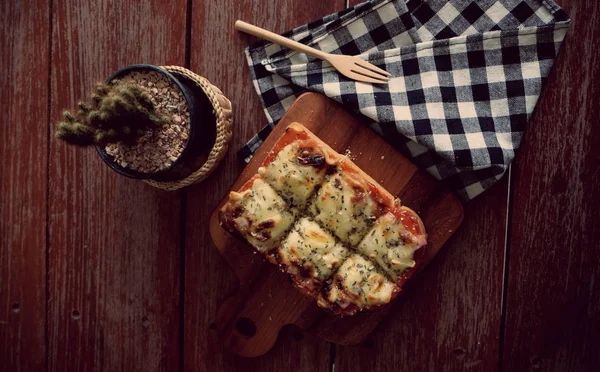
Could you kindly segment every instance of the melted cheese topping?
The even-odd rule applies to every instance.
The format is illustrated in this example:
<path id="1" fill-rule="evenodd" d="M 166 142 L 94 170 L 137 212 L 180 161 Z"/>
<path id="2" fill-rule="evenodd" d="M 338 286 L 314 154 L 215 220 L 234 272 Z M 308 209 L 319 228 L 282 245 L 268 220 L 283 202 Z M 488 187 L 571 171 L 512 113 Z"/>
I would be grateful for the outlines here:
<path id="1" fill-rule="evenodd" d="M 330 303 L 336 304 L 342 308 L 346 307 L 350 304 L 354 304 L 360 309 L 367 308 L 373 306 L 387 304 L 391 299 L 394 291 L 397 287 L 383 275 L 377 271 L 376 267 L 369 261 L 357 254 L 351 256 L 341 265 L 329 290 L 326 294 L 325 299 Z"/>
<path id="2" fill-rule="evenodd" d="M 282 245 L 279 251 L 280 259 L 285 266 L 296 266 L 301 268 L 300 273 L 292 269 L 292 273 L 296 275 L 302 275 L 306 278 L 315 279 L 322 282 L 332 276 L 334 271 L 346 258 L 349 254 L 348 250 L 342 246 L 336 243 L 335 238 L 325 231 L 316 223 L 306 218 L 302 218 L 295 226 Z"/>
<path id="3" fill-rule="evenodd" d="M 321 183 L 324 177 L 326 165 L 325 155 L 320 151 L 312 147 L 304 147 L 298 142 L 294 142 L 283 148 L 272 162 L 265 166 L 259 168 L 258 172 L 270 185 L 282 195 L 284 199 L 293 205 L 302 208 L 317 185 Z"/>
<path id="4" fill-rule="evenodd" d="M 297 210 L 289 208 L 281 197 L 262 179 L 257 178 L 249 189 L 241 193 L 233 192 L 230 193 L 230 201 L 234 209 L 241 208 L 241 213 L 233 218 L 239 232 L 243 234 L 248 241 L 261 252 L 274 248 L 279 240 L 290 227 L 294 221 Z"/>
<path id="5" fill-rule="evenodd" d="M 389 303 L 412 272 L 411 268 L 415 267 L 414 253 L 426 244 L 426 236 L 422 222 L 414 212 L 394 202 L 392 197 L 346 158 L 336 153 L 298 123 L 289 126 L 286 132 L 268 155 L 257 175 L 243 186 L 241 192 L 231 192 L 229 200 L 221 210 L 220 221 L 227 230 L 244 238 L 270 261 L 283 267 L 290 275 L 298 288 L 310 295 L 317 296 L 318 305 L 340 314 L 350 315 L 357 311 Z"/>
<path id="6" fill-rule="evenodd" d="M 422 246 L 419 238 L 408 231 L 406 227 L 392 213 L 388 212 L 377 220 L 375 224 L 358 246 L 358 251 L 362 253 L 379 264 L 393 280 L 397 281 L 399 277 L 405 270 L 415 267 L 416 263 L 413 259 L 414 252 Z"/>
<path id="7" fill-rule="evenodd" d="M 317 221 L 330 230 L 345 243 L 355 246 L 360 242 L 378 216 L 378 206 L 371 197 L 363 179 L 357 179 L 354 175 L 343 172 L 329 176 L 329 180 L 325 182 L 319 191 L 315 200 L 310 207 L 310 211 Z M 355 178 L 350 179 L 353 175 Z"/>

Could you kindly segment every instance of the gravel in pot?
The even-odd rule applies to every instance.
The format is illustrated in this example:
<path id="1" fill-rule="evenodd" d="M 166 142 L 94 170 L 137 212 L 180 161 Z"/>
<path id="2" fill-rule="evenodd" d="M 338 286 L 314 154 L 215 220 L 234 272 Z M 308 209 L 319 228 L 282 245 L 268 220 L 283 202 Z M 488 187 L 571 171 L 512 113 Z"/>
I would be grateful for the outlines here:
<path id="1" fill-rule="evenodd" d="M 65 121 L 59 123 L 57 137 L 75 145 L 84 146 L 94 145 L 104 162 L 114 170 L 122 175 L 133 178 L 167 182 L 187 177 L 205 161 L 215 139 L 215 117 L 211 104 L 202 90 L 193 82 L 185 78 L 177 78 L 164 69 L 151 65 L 132 65 L 117 71 L 104 83 L 99 83 L 92 95 L 91 101 L 87 103 L 80 102 L 77 110 L 64 113 Z"/>

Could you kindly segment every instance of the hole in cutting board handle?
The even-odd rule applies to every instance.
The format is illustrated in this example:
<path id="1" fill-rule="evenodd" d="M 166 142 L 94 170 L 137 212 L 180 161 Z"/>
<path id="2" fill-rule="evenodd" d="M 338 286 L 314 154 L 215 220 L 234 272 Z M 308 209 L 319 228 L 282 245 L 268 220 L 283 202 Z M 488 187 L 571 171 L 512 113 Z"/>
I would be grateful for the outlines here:
<path id="1" fill-rule="evenodd" d="M 251 319 L 243 317 L 244 318 L 239 318 L 236 322 L 235 327 L 237 331 L 241 334 L 245 336 L 250 337 L 254 336 L 256 332 L 256 325 Z"/>

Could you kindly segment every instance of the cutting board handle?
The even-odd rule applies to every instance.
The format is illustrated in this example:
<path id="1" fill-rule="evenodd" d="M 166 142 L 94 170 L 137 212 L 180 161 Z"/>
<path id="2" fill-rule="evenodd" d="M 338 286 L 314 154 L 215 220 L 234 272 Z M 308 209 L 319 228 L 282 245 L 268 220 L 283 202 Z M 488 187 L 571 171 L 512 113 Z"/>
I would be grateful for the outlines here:
<path id="1" fill-rule="evenodd" d="M 216 329 L 226 348 L 241 356 L 248 357 L 254 357 L 262 355 L 272 348 L 282 327 L 288 324 L 298 323 L 304 313 L 312 304 L 313 300 L 303 295 L 293 287 L 286 275 L 278 271 L 275 266 L 265 263 L 254 281 L 246 285 L 242 285 L 238 291 L 221 306 L 217 314 Z"/>

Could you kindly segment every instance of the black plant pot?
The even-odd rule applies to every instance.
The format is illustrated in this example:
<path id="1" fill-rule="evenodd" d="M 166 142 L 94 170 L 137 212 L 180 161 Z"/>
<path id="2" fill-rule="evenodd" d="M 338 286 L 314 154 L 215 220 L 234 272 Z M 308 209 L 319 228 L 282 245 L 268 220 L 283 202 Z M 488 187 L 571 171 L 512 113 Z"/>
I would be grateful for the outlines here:
<path id="1" fill-rule="evenodd" d="M 114 161 L 113 157 L 107 153 L 103 147 L 96 147 L 98 153 L 103 160 L 111 169 L 124 176 L 137 179 L 150 179 L 163 182 L 181 179 L 186 177 L 194 171 L 202 161 L 206 150 L 211 148 L 215 140 L 216 134 L 216 128 L 212 105 L 201 88 L 184 76 L 177 77 L 160 67 L 148 64 L 136 64 L 120 69 L 107 79 L 107 83 L 122 76 L 135 71 L 141 72 L 151 70 L 161 73 L 174 83 L 181 91 L 185 98 L 189 111 L 190 127 L 187 141 L 180 156 L 170 167 L 155 173 L 144 173 L 123 167 Z"/>

